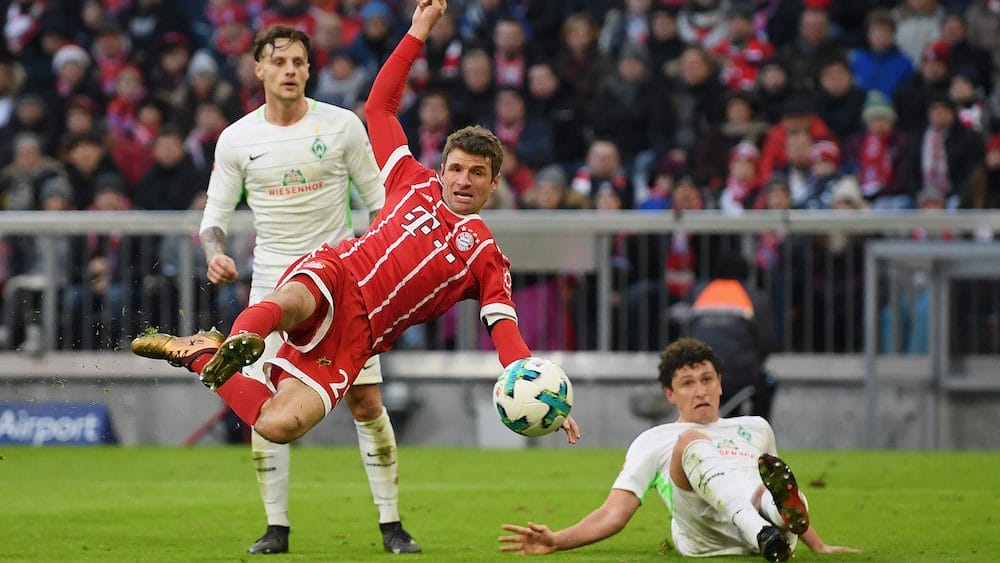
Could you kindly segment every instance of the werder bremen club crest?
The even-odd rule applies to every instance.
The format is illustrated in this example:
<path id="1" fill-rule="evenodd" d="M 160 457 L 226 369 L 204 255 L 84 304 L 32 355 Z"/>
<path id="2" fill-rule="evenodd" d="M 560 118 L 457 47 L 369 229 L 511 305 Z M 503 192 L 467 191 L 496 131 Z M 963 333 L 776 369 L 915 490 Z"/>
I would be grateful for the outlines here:
<path id="1" fill-rule="evenodd" d="M 322 160 L 324 155 L 327 150 L 327 147 L 320 138 L 317 137 L 312 145 L 311 149 L 312 153 L 316 156 L 318 160 Z"/>

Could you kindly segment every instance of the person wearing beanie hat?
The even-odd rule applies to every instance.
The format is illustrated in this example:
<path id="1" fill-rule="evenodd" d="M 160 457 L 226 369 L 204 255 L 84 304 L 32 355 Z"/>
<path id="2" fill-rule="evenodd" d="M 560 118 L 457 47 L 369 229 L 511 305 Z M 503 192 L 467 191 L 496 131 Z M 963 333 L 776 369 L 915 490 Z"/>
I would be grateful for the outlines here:
<path id="1" fill-rule="evenodd" d="M 832 207 L 835 209 L 863 209 L 868 207 L 868 203 L 863 197 L 857 179 L 853 176 L 848 175 L 841 178 L 832 185 Z"/>
<path id="2" fill-rule="evenodd" d="M 724 187 L 719 194 L 718 206 L 720 210 L 735 214 L 752 207 L 760 187 L 760 181 L 758 173 L 758 165 L 760 153 L 756 146 L 748 141 L 741 141 L 730 152 L 728 176 Z"/>
<path id="3" fill-rule="evenodd" d="M 846 161 L 855 167 L 863 196 L 870 201 L 875 209 L 891 209 L 904 208 L 910 205 L 909 198 L 905 193 L 906 172 L 904 165 L 910 146 L 909 137 L 897 127 L 897 117 L 892 105 L 880 92 L 870 91 L 867 97 L 863 112 L 864 130 L 848 141 L 844 153 Z"/>
<path id="4" fill-rule="evenodd" d="M 62 46 L 55 53 L 52 60 L 52 69 L 54 74 L 59 74 L 65 65 L 74 63 L 80 66 L 84 72 L 89 68 L 91 61 L 90 57 L 85 49 L 78 45 L 70 43 Z"/>
<path id="5" fill-rule="evenodd" d="M 810 152 L 811 160 L 810 173 L 807 179 L 807 188 L 809 193 L 808 202 L 808 208 L 828 208 L 832 206 L 831 195 L 834 185 L 840 178 L 841 151 L 835 142 L 828 140 L 818 140 L 811 145 Z"/>
<path id="6" fill-rule="evenodd" d="M 895 123 L 898 118 L 891 102 L 880 92 L 873 90 L 867 93 L 862 112 L 862 119 L 866 124 L 875 119 L 883 119 Z"/>

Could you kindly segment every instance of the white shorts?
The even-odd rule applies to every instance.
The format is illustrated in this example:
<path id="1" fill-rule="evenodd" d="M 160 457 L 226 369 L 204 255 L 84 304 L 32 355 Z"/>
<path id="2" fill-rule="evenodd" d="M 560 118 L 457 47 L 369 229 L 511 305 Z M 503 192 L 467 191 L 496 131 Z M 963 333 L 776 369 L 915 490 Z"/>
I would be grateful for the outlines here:
<path id="1" fill-rule="evenodd" d="M 747 546 L 739 529 L 731 520 L 711 506 L 695 492 L 683 490 L 671 482 L 672 507 L 671 533 L 675 548 L 681 555 L 689 557 L 706 557 L 728 555 L 746 555 L 757 554 L 757 550 Z M 786 533 L 791 549 L 795 548 L 797 538 L 796 534 Z"/>
<path id="2" fill-rule="evenodd" d="M 273 332 L 265 338 L 265 349 L 262 355 L 255 363 L 245 367 L 242 371 L 243 374 L 262 382 L 273 389 L 271 382 L 264 374 L 264 362 L 273 358 L 283 342 L 279 332 Z M 379 384 L 383 382 L 379 355 L 374 355 L 365 364 L 353 385 L 368 385 Z M 266 296 L 273 292 L 273 286 L 269 290 L 255 284 L 251 289 L 249 300 L 251 305 L 259 302 Z"/>

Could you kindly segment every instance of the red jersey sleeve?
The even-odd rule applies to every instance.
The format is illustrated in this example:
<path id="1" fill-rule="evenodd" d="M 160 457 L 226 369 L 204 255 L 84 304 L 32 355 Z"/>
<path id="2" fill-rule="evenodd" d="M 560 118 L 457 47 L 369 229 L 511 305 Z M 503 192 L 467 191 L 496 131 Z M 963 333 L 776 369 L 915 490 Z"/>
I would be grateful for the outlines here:
<path id="1" fill-rule="evenodd" d="M 423 42 L 412 35 L 406 34 L 396 47 L 378 73 L 375 79 L 368 99 L 365 104 L 365 114 L 376 161 L 379 167 L 383 168 L 392 155 L 398 148 L 407 146 L 406 136 L 396 115 L 411 66 L 422 50 Z"/>

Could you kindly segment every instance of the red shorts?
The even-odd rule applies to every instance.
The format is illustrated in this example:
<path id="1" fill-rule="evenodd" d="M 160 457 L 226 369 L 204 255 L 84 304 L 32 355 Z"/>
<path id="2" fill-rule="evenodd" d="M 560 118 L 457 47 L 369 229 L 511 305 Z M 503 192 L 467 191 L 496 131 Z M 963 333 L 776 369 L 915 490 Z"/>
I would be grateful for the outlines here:
<path id="1" fill-rule="evenodd" d="M 295 377 L 316 391 L 324 401 L 327 414 L 340 401 L 367 361 L 373 354 L 371 347 L 371 330 L 361 293 L 354 278 L 332 250 L 325 246 L 320 250 L 305 256 L 291 265 L 279 280 L 278 287 L 292 279 L 308 285 L 326 301 L 326 306 L 317 308 L 322 316 L 309 331 L 283 335 L 284 342 L 273 358 L 264 362 L 270 366 L 270 378 L 275 387 L 285 377 Z"/>

